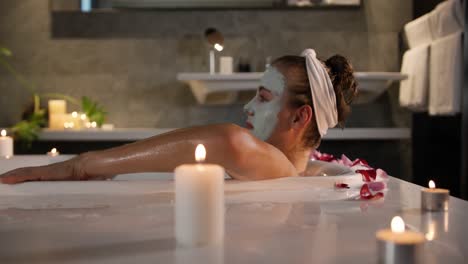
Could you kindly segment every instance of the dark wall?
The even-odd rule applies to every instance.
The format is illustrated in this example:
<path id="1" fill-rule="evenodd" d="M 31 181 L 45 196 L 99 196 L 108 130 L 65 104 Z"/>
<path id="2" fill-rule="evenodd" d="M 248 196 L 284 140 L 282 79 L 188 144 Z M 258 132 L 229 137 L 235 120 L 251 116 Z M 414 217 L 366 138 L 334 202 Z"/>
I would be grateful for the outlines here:
<path id="1" fill-rule="evenodd" d="M 429 12 L 434 9 L 435 6 L 445 0 L 413 0 L 413 17 L 416 18 L 417 18 Z"/>

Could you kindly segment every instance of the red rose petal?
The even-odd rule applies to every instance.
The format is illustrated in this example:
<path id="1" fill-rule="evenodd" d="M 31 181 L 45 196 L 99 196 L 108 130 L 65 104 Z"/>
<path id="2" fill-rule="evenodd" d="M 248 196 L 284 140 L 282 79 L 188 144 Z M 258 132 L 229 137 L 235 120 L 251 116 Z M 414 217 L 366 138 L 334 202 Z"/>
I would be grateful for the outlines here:
<path id="1" fill-rule="evenodd" d="M 342 183 L 335 183 L 335 188 L 340 189 L 348 189 L 350 188 L 348 184 Z"/>
<path id="2" fill-rule="evenodd" d="M 311 157 L 314 159 L 322 161 L 329 162 L 333 161 L 335 159 L 333 155 L 325 153 L 322 153 L 316 150 L 312 153 Z"/>
<path id="3" fill-rule="evenodd" d="M 368 162 L 366 160 L 362 159 L 355 159 L 352 164 L 352 166 L 358 165 L 359 164 L 365 166 L 369 166 Z"/>
<path id="4" fill-rule="evenodd" d="M 368 170 L 356 170 L 356 173 L 360 173 L 363 177 L 363 181 L 366 182 L 370 182 L 375 181 L 377 175 L 376 174 L 376 170 L 372 169 Z"/>
<path id="5" fill-rule="evenodd" d="M 360 190 L 360 197 L 363 198 L 368 198 L 366 197 L 372 196 L 372 195 L 367 184 L 363 184 Z"/>
<path id="6" fill-rule="evenodd" d="M 368 184 L 365 184 L 361 187 L 360 194 L 361 199 L 366 200 L 376 200 L 381 198 L 385 196 L 384 195 L 382 192 L 379 192 L 374 195 L 371 192 L 369 188 Z"/>

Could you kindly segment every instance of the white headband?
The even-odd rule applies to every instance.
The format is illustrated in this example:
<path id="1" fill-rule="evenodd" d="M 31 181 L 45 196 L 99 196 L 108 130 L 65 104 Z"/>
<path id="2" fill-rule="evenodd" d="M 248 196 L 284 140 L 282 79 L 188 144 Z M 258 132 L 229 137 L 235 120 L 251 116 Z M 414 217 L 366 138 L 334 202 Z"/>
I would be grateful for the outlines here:
<path id="1" fill-rule="evenodd" d="M 328 129 L 336 126 L 338 122 L 338 116 L 336 102 L 336 98 L 333 86 L 327 71 L 320 60 L 316 59 L 316 53 L 314 49 L 307 49 L 302 52 L 301 56 L 306 57 L 306 66 L 310 85 L 315 116 L 319 132 L 322 138 L 326 134 Z"/>

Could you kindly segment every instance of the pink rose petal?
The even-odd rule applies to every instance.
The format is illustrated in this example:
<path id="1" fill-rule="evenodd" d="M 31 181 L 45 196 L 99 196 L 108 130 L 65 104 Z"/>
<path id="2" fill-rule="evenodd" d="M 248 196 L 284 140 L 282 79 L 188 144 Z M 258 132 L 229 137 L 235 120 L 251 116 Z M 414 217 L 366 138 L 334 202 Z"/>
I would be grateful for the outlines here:
<path id="1" fill-rule="evenodd" d="M 369 188 L 369 189 L 375 192 L 378 192 L 384 190 L 386 187 L 386 183 L 382 182 L 370 182 L 369 184 L 368 182 Z"/>
<path id="2" fill-rule="evenodd" d="M 377 178 L 382 179 L 388 179 L 388 175 L 385 171 L 381 169 L 377 169 L 376 174 L 377 174 Z"/>
<path id="3" fill-rule="evenodd" d="M 353 162 L 345 155 L 343 153 L 341 157 L 342 164 L 346 166 L 351 167 Z"/>

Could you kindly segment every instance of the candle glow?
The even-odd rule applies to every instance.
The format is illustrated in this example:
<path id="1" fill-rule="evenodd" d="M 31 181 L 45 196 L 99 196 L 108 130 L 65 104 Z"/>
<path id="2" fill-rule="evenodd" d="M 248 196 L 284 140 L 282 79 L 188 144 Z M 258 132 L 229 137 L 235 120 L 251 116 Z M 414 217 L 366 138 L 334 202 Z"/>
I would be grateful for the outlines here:
<path id="1" fill-rule="evenodd" d="M 214 48 L 218 51 L 222 51 L 223 50 L 223 46 L 217 43 L 214 45 Z"/>
<path id="2" fill-rule="evenodd" d="M 48 153 L 47 151 L 47 155 L 53 157 L 55 157 L 59 155 L 60 154 L 56 148 L 52 148 Z"/>
<path id="3" fill-rule="evenodd" d="M 6 137 L 7 133 L 6 130 L 1 130 L 1 135 L 2 137 Z"/>
<path id="4" fill-rule="evenodd" d="M 78 117 L 78 113 L 75 111 L 73 112 L 71 113 L 73 114 L 71 114 L 73 118 L 77 118 Z"/>
<path id="5" fill-rule="evenodd" d="M 434 240 L 435 236 L 435 228 L 436 230 L 435 225 L 436 223 L 434 221 L 431 221 L 430 225 L 429 223 L 429 229 L 427 233 L 425 235 L 426 240 L 430 241 Z"/>
<path id="6" fill-rule="evenodd" d="M 206 150 L 203 144 L 198 144 L 195 151 L 195 158 L 197 162 L 201 162 L 205 161 L 206 155 Z"/>
<path id="7" fill-rule="evenodd" d="M 429 188 L 432 189 L 433 189 L 437 186 L 435 186 L 435 182 L 431 180 L 430 179 L 428 186 L 429 184 Z"/>
<path id="8" fill-rule="evenodd" d="M 403 220 L 400 216 L 394 216 L 391 222 L 391 228 L 392 232 L 399 233 L 403 233 L 405 230 L 405 224 Z"/>

